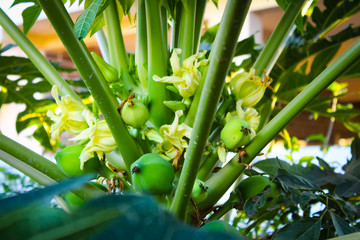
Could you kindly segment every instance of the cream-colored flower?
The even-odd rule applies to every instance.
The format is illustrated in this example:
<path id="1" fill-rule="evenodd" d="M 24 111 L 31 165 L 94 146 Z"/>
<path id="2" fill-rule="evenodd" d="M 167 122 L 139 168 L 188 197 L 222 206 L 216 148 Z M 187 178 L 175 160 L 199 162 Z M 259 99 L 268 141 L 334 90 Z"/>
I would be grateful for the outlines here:
<path id="1" fill-rule="evenodd" d="M 146 135 L 149 139 L 158 143 L 156 150 L 156 152 L 164 158 L 168 160 L 172 160 L 176 158 L 176 157 L 180 157 L 184 150 L 188 148 L 188 141 L 184 137 L 190 139 L 192 128 L 186 125 L 185 123 L 179 124 L 179 119 L 182 115 L 184 113 L 180 110 L 175 112 L 175 119 L 171 125 L 164 125 L 160 128 L 159 133 L 153 130 L 147 131 Z"/>
<path id="2" fill-rule="evenodd" d="M 180 60 L 178 56 L 181 52 L 181 49 L 174 49 L 172 55 L 170 59 L 171 66 L 173 70 L 173 76 L 166 76 L 161 78 L 155 74 L 152 80 L 165 83 L 172 83 L 178 90 L 181 96 L 185 98 L 188 98 L 194 95 L 198 87 L 201 76 L 201 74 L 198 70 L 199 66 L 207 64 L 209 60 L 204 60 L 197 62 L 198 59 L 203 57 L 206 53 L 206 51 L 200 52 L 196 54 L 191 56 L 183 61 L 182 68 L 180 65 Z"/>
<path id="3" fill-rule="evenodd" d="M 82 105 L 73 100 L 70 96 L 63 96 L 60 101 L 58 93 L 58 89 L 56 85 L 54 85 L 51 91 L 52 95 L 55 100 L 61 111 L 60 115 L 56 115 L 56 114 L 49 110 L 46 115 L 55 123 L 51 127 L 50 133 L 53 139 L 58 139 L 60 134 L 62 130 L 65 130 L 71 134 L 75 135 L 79 133 L 88 127 L 86 120 L 83 113 L 88 112 L 89 113 L 85 115 L 93 114 Z"/>
<path id="4" fill-rule="evenodd" d="M 265 77 L 263 82 L 258 76 L 254 76 L 255 70 L 251 68 L 250 72 L 243 72 L 238 74 L 232 78 L 230 84 L 232 93 L 234 94 L 237 100 L 243 100 L 243 107 L 251 107 L 255 105 L 260 101 L 263 96 L 266 89 L 271 83 L 272 80 L 266 76 Z"/>
<path id="5" fill-rule="evenodd" d="M 84 116 L 87 120 L 89 127 L 81 132 L 79 135 L 69 140 L 76 141 L 90 139 L 81 153 L 80 157 L 81 165 L 81 170 L 85 162 L 90 158 L 94 157 L 94 153 L 101 157 L 104 153 L 108 153 L 114 151 L 117 147 L 116 143 L 108 126 L 105 120 L 96 120 L 94 116 Z"/>

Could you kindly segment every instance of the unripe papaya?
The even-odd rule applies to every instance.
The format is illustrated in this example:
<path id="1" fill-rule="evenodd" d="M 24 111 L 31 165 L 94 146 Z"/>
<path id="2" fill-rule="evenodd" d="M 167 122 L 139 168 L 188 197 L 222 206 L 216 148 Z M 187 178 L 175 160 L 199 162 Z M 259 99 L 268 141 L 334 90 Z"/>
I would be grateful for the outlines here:
<path id="1" fill-rule="evenodd" d="M 172 189 L 172 183 L 174 179 L 175 174 L 174 169 L 171 163 L 167 161 L 158 155 L 151 153 L 149 153 L 144 155 L 134 162 L 131 166 L 132 180 L 135 190 L 143 192 L 151 193 L 157 195 L 165 194 L 169 193 Z"/>
<path id="2" fill-rule="evenodd" d="M 126 124 L 131 126 L 135 128 L 139 128 L 144 125 L 144 123 L 148 120 L 149 116 L 149 113 L 147 108 L 141 101 L 137 99 L 133 99 L 133 100 L 126 102 L 123 106 L 121 110 L 121 115 L 123 120 Z"/>
<path id="3" fill-rule="evenodd" d="M 83 169 L 80 169 L 80 155 L 85 146 L 80 145 L 70 145 L 63 149 L 63 150 L 56 153 L 55 156 L 56 161 L 59 168 L 62 172 L 71 177 L 75 176 L 79 176 L 84 174 L 98 172 L 100 168 L 100 163 L 98 157 L 96 156 L 86 161 L 84 165 Z"/>
<path id="4" fill-rule="evenodd" d="M 249 123 L 243 120 L 236 118 L 231 118 L 225 125 L 220 134 L 220 138 L 225 145 L 228 149 L 235 149 L 244 146 L 250 142 L 251 138 L 251 133 L 250 131 L 251 127 Z"/>
<path id="5" fill-rule="evenodd" d="M 62 195 L 62 196 L 68 207 L 71 211 L 73 211 L 79 208 L 84 205 L 84 201 L 82 199 L 72 192 L 66 192 L 66 193 Z"/>
<path id="6" fill-rule="evenodd" d="M 194 184 L 191 196 L 193 200 L 195 203 L 199 203 L 205 200 L 207 196 L 207 191 L 208 187 L 206 187 L 205 183 L 202 181 L 198 179 L 196 179 Z"/>
<path id="7" fill-rule="evenodd" d="M 251 176 L 241 181 L 237 187 L 236 186 L 236 191 L 242 195 L 240 196 L 244 201 L 255 196 L 260 193 L 264 190 L 266 186 L 270 184 L 270 179 L 264 176 L 256 175 L 258 176 Z"/>

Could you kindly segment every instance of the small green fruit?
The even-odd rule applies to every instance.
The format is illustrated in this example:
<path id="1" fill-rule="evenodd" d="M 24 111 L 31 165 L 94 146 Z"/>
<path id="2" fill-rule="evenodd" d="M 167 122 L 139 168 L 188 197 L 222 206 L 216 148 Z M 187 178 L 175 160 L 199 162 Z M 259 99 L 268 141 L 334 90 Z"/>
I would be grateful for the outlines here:
<path id="1" fill-rule="evenodd" d="M 61 196 L 63 197 L 63 198 L 70 210 L 73 211 L 79 208 L 84 205 L 84 201 L 82 199 L 72 192 L 67 192 Z"/>
<path id="2" fill-rule="evenodd" d="M 175 175 L 173 166 L 167 161 L 158 155 L 149 153 L 141 157 L 131 165 L 132 179 L 133 184 L 136 190 L 143 192 L 148 192 L 154 194 L 165 194 L 169 193 L 172 189 L 172 184 Z"/>
<path id="3" fill-rule="evenodd" d="M 196 179 L 194 184 L 191 196 L 193 200 L 195 203 L 199 203 L 205 200 L 207 196 L 207 191 L 208 187 L 206 187 L 205 183 L 202 181 L 198 179 Z"/>
<path id="4" fill-rule="evenodd" d="M 236 186 L 236 191 L 237 191 L 242 195 L 240 196 L 244 201 L 255 196 L 260 193 L 264 190 L 266 186 L 270 184 L 270 179 L 264 176 L 256 175 L 258 176 L 251 176 L 241 181 L 237 187 Z"/>
<path id="5" fill-rule="evenodd" d="M 148 120 L 149 116 L 149 113 L 147 108 L 141 101 L 137 99 L 132 100 L 125 103 L 121 110 L 121 115 L 123 120 L 126 124 L 131 126 L 135 128 L 139 128 L 144 125 L 144 123 Z"/>
<path id="6" fill-rule="evenodd" d="M 227 223 L 221 220 L 214 220 L 202 226 L 200 229 L 207 232 L 225 232 L 237 237 L 239 237 L 239 239 L 243 239 L 243 237 L 238 230 L 237 231 L 234 227 Z"/>
<path id="7" fill-rule="evenodd" d="M 89 173 L 98 172 L 100 167 L 100 163 L 98 157 L 96 156 L 92 158 L 85 162 L 83 169 L 82 171 L 80 168 L 80 155 L 85 146 L 80 145 L 71 145 L 56 153 L 55 158 L 58 166 L 61 171 L 67 175 L 71 177 L 76 176 L 78 176 Z"/>
<path id="8" fill-rule="evenodd" d="M 220 134 L 220 138 L 228 149 L 235 149 L 244 146 L 250 142 L 251 138 L 251 133 L 250 131 L 251 127 L 249 123 L 243 120 L 242 120 L 235 118 L 231 118 L 225 125 Z"/>

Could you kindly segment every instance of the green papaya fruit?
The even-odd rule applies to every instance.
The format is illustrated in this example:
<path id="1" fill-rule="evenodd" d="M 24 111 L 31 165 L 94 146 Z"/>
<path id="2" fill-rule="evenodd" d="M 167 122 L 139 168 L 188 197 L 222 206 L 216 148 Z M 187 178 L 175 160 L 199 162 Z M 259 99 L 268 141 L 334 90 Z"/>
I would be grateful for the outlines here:
<path id="1" fill-rule="evenodd" d="M 171 163 L 167 161 L 158 155 L 151 153 L 149 153 L 144 155 L 134 162 L 131 166 L 132 180 L 135 190 L 143 192 L 151 193 L 157 195 L 166 194 L 170 192 L 173 188 L 172 183 L 174 179 L 175 174 L 174 169 Z"/>
<path id="2" fill-rule="evenodd" d="M 243 120 L 235 118 L 231 118 L 225 125 L 220 134 L 220 138 L 227 148 L 233 150 L 240 147 L 244 146 L 250 142 L 251 138 L 251 133 L 250 131 L 251 127 L 249 123 Z"/>
<path id="3" fill-rule="evenodd" d="M 241 181 L 236 188 L 236 190 L 240 195 L 241 198 L 245 201 L 250 198 L 251 198 L 262 192 L 265 188 L 267 186 L 270 184 L 270 179 L 264 176 L 257 175 L 255 176 L 251 176 Z"/>
<path id="4" fill-rule="evenodd" d="M 78 176 L 89 173 L 94 173 L 99 171 L 100 167 L 100 163 L 98 158 L 96 155 L 92 158 L 85 162 L 83 169 L 80 169 L 80 155 L 85 146 L 82 145 L 70 145 L 55 154 L 55 158 L 57 163 L 57 165 L 62 172 L 71 177 L 76 176 Z"/>
<path id="5" fill-rule="evenodd" d="M 133 99 L 133 100 L 126 102 L 121 109 L 121 115 L 123 120 L 126 124 L 131 126 L 135 128 L 139 128 L 145 124 L 149 117 L 149 113 L 147 108 L 141 101 L 137 99 Z"/>

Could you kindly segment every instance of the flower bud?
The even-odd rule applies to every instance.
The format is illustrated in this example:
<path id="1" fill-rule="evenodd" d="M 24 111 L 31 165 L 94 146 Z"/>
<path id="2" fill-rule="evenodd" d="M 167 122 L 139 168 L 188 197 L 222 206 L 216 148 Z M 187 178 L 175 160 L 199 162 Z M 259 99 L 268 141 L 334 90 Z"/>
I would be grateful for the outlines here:
<path id="1" fill-rule="evenodd" d="M 264 82 L 258 76 L 254 76 L 255 70 L 251 68 L 250 72 L 243 72 L 238 74 L 232 78 L 230 84 L 232 93 L 234 94 L 237 100 L 243 100 L 243 107 L 251 107 L 255 105 L 260 101 L 263 96 L 266 89 L 271 83 L 271 79 L 265 76 Z"/>
<path id="2" fill-rule="evenodd" d="M 91 53 L 91 54 L 96 64 L 102 73 L 106 81 L 111 83 L 119 80 L 118 76 L 118 72 L 117 69 L 112 66 L 103 60 L 104 59 L 97 54 L 98 53 L 92 52 Z"/>

